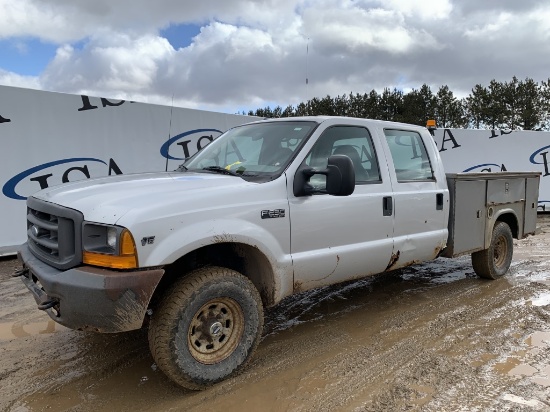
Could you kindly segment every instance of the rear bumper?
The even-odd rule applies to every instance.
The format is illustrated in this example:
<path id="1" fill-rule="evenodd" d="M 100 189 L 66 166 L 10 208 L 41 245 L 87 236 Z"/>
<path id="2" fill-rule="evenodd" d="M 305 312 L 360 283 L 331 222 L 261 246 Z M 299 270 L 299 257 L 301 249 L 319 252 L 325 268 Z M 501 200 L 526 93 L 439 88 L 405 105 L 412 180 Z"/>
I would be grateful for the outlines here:
<path id="1" fill-rule="evenodd" d="M 52 307 L 45 310 L 53 320 L 69 328 L 109 333 L 127 331 L 141 328 L 152 295 L 164 272 L 163 268 L 128 272 L 110 270 L 87 266 L 82 266 L 64 271 L 56 269 L 42 262 L 33 255 L 25 243 L 18 251 L 18 257 L 26 272 L 20 277 L 39 305 L 49 302 Z"/>

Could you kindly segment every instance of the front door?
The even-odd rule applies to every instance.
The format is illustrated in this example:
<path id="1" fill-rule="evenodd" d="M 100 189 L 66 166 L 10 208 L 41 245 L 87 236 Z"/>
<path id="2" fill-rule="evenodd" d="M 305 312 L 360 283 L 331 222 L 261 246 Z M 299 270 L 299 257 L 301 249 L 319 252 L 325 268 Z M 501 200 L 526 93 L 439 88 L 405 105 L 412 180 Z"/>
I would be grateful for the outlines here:
<path id="1" fill-rule="evenodd" d="M 315 194 L 311 196 L 293 197 L 292 184 L 289 184 L 289 204 L 291 224 L 291 248 L 293 261 L 295 291 L 305 290 L 324 285 L 331 284 L 384 271 L 390 261 L 393 247 L 393 215 L 384 212 L 385 199 L 392 196 L 390 179 L 385 161 L 379 164 L 377 153 L 383 153 L 379 142 L 373 140 L 367 128 L 358 126 L 340 126 L 336 125 L 328 128 L 323 132 L 305 159 L 305 164 L 316 169 L 326 169 L 328 157 L 334 154 L 343 154 L 351 158 L 354 165 L 356 180 L 355 192 L 350 196 L 340 197 L 323 194 Z M 325 177 L 321 175 L 314 175 L 309 182 L 317 189 L 323 189 L 325 185 Z"/>

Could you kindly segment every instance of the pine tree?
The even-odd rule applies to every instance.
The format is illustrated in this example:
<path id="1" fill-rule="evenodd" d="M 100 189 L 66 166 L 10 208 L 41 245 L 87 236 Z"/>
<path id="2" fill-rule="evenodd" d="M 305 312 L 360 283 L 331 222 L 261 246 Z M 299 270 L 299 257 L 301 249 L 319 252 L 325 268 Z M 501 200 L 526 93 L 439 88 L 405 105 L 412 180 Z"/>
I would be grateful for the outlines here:
<path id="1" fill-rule="evenodd" d="M 440 87 L 435 97 L 435 118 L 437 126 L 441 128 L 455 128 L 464 127 L 467 123 L 464 111 L 463 103 L 461 101 L 454 97 L 453 92 L 446 85 Z"/>

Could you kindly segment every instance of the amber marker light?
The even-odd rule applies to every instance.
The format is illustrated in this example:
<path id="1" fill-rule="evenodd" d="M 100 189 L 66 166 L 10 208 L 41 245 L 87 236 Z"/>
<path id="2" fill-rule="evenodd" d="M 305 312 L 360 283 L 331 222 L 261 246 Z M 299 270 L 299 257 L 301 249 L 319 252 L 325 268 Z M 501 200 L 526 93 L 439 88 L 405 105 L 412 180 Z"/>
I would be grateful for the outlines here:
<path id="1" fill-rule="evenodd" d="M 435 135 L 435 131 L 437 128 L 435 119 L 428 119 L 426 123 L 426 127 L 429 132 L 432 136 L 433 138 Z"/>
<path id="2" fill-rule="evenodd" d="M 125 228 L 120 235 L 120 254 L 116 255 L 106 254 L 94 252 L 83 251 L 83 263 L 89 265 L 113 268 L 116 269 L 134 269 L 138 267 L 138 263 L 137 252 L 134 240 L 130 232 Z"/>

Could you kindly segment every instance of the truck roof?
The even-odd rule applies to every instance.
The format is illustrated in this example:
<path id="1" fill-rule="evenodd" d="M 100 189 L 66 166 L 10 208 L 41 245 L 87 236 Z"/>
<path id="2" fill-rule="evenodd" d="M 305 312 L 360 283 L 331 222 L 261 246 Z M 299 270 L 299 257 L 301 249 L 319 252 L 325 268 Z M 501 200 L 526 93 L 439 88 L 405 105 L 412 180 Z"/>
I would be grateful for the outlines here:
<path id="1" fill-rule="evenodd" d="M 319 124 L 329 120 L 333 120 L 340 119 L 345 122 L 351 120 L 364 122 L 368 124 L 370 123 L 374 123 L 378 124 L 382 123 L 389 126 L 398 127 L 416 128 L 421 129 L 426 129 L 426 126 L 421 126 L 410 124 L 405 123 L 381 120 L 362 118 L 339 116 L 301 116 L 297 117 L 271 118 L 265 118 L 251 123 L 273 122 L 286 121 L 313 121 L 319 123 Z"/>

